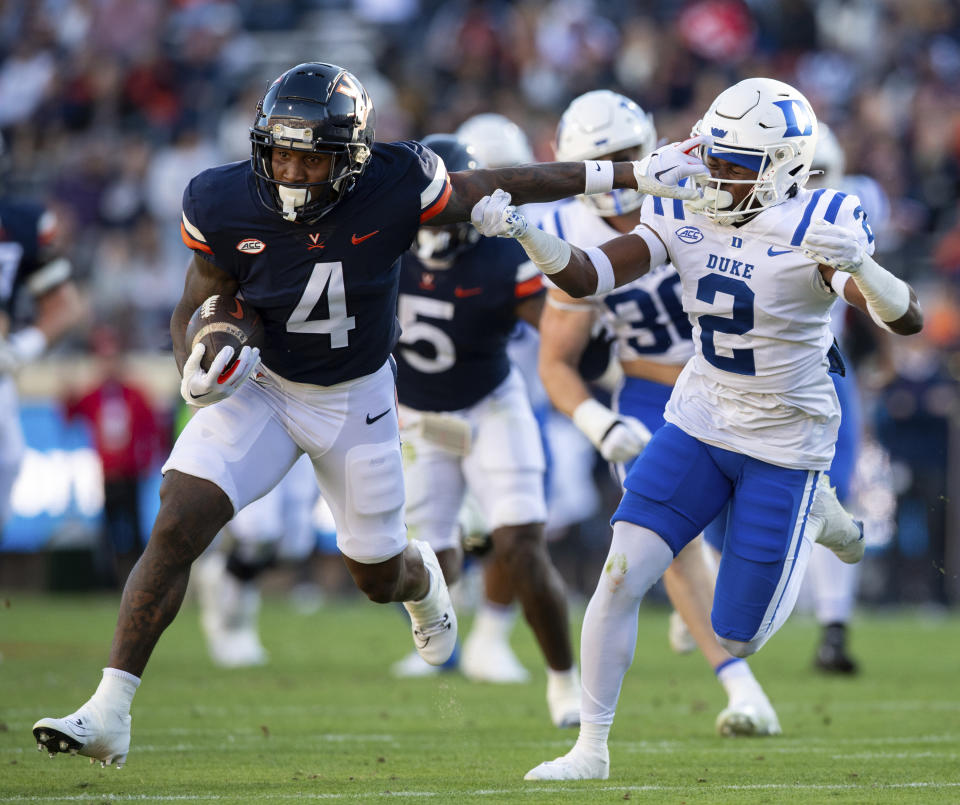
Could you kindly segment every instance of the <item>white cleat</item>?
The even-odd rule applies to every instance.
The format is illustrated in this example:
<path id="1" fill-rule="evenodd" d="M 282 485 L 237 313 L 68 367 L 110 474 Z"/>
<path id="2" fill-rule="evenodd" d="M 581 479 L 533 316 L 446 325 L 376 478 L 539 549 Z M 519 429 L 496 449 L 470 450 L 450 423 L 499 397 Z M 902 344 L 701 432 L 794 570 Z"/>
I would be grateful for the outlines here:
<path id="1" fill-rule="evenodd" d="M 393 663 L 390 670 L 392 676 L 396 678 L 417 678 L 431 676 L 439 674 L 442 670 L 440 666 L 431 665 L 424 660 L 416 650 L 414 650 L 403 658 Z"/>
<path id="2" fill-rule="evenodd" d="M 680 614 L 674 610 L 669 617 L 668 636 L 669 644 L 673 652 L 677 654 L 685 654 L 693 652 L 697 649 L 697 645 L 685 622 Z"/>
<path id="3" fill-rule="evenodd" d="M 780 735 L 782 731 L 776 713 L 765 695 L 761 694 L 739 701 L 733 701 L 718 715 L 715 725 L 718 734 L 725 737 L 750 736 L 760 737 Z"/>
<path id="4" fill-rule="evenodd" d="M 103 710 L 91 701 L 89 701 L 73 714 L 63 718 L 43 718 L 36 722 L 32 730 L 39 751 L 47 751 L 51 759 L 58 753 L 78 754 L 90 757 L 91 763 L 99 760 L 102 766 L 115 764 L 118 769 L 124 764 L 129 750 L 131 729 L 131 716 Z"/>
<path id="5" fill-rule="evenodd" d="M 475 628 L 464 642 L 460 664 L 461 671 L 470 681 L 500 684 L 512 684 L 525 683 L 530 680 L 530 673 L 519 661 L 508 642 L 502 639 L 480 634 Z"/>
<path id="6" fill-rule="evenodd" d="M 556 727 L 563 728 L 580 727 L 581 688 L 578 670 L 575 666 L 567 672 L 556 673 L 548 671 L 547 690 L 547 702 L 552 722 Z"/>
<path id="7" fill-rule="evenodd" d="M 420 552 L 430 579 L 428 594 L 421 601 L 408 601 L 403 604 L 410 616 L 414 643 L 418 653 L 429 665 L 441 666 L 453 653 L 457 640 L 457 621 L 445 580 L 435 553 L 426 541 L 410 540 Z"/>
<path id="8" fill-rule="evenodd" d="M 824 472 L 819 478 L 815 497 L 808 518 L 816 536 L 815 541 L 833 551 L 841 561 L 850 564 L 858 563 L 863 557 L 865 552 L 863 524 L 851 516 L 843 507 L 837 498 L 835 490 L 830 484 L 828 475 Z"/>
<path id="9" fill-rule="evenodd" d="M 255 629 L 246 628 L 229 630 L 225 629 L 214 631 L 206 631 L 207 645 L 211 659 L 218 667 L 230 669 L 261 666 L 267 664 L 269 657 L 259 638 L 258 634 Z"/>
<path id="10" fill-rule="evenodd" d="M 535 781 L 578 780 L 593 779 L 606 780 L 609 776 L 609 756 L 605 746 L 602 753 L 589 753 L 577 744 L 567 754 L 550 761 L 543 762 L 525 774 L 524 780 Z"/>

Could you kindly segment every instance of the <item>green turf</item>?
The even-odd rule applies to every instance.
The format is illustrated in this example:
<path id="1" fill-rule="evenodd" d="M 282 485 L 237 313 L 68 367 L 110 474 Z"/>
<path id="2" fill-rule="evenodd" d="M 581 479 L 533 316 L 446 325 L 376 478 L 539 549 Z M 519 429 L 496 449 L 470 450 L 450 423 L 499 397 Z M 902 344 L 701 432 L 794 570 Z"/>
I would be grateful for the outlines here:
<path id="1" fill-rule="evenodd" d="M 115 598 L 35 597 L 0 593 L 0 802 L 281 802 L 305 800 L 361 802 L 678 803 L 960 803 L 960 616 L 862 615 L 855 623 L 853 648 L 865 670 L 856 680 L 822 678 L 809 669 L 817 627 L 796 616 L 751 663 L 777 707 L 785 736 L 771 739 L 721 739 L 713 733 L 713 719 L 724 703 L 722 691 L 699 656 L 676 657 L 666 648 L 666 612 L 653 607 L 642 612 L 638 656 L 627 678 L 611 740 L 611 778 L 605 782 L 525 783 L 521 777 L 533 765 L 567 751 L 576 734 L 551 727 L 544 702 L 544 676 L 528 629 L 518 626 L 513 643 L 534 676 L 531 684 L 501 687 L 473 684 L 454 674 L 430 680 L 392 681 L 386 668 L 411 646 L 405 624 L 393 608 L 360 603 L 331 606 L 310 617 L 293 613 L 284 601 L 268 601 L 263 616 L 264 641 L 273 656 L 268 668 L 233 671 L 214 670 L 204 651 L 195 610 L 189 603 L 160 643 L 135 701 L 131 755 L 122 770 L 89 765 L 86 759 L 60 755 L 51 760 L 36 751 L 29 730 L 37 717 L 70 713 L 89 696 L 98 680 L 115 618 Z"/>

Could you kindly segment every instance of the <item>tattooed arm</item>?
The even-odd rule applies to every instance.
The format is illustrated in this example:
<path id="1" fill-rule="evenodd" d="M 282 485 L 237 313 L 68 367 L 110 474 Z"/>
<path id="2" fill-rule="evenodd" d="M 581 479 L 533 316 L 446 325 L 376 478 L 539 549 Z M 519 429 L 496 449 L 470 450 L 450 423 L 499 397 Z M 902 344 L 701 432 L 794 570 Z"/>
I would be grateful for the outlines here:
<path id="1" fill-rule="evenodd" d="M 483 197 L 500 188 L 510 193 L 514 204 L 551 201 L 582 194 L 585 188 L 585 170 L 583 162 L 558 162 L 449 173 L 453 193 L 445 208 L 431 220 L 431 226 L 465 221 L 469 221 L 472 207 Z M 613 187 L 637 189 L 637 181 L 634 175 L 633 163 L 627 162 L 613 163 Z"/>

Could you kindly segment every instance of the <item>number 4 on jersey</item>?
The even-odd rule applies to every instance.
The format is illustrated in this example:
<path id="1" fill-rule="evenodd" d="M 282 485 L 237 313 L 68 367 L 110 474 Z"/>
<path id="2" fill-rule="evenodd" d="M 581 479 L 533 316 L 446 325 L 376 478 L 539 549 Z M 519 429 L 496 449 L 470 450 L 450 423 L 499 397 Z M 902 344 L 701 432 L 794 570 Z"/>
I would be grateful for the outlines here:
<path id="1" fill-rule="evenodd" d="M 338 261 L 316 263 L 302 295 L 297 305 L 286 322 L 286 331 L 296 333 L 326 334 L 330 336 L 331 348 L 343 348 L 349 346 L 349 332 L 355 328 L 355 317 L 347 315 L 342 263 Z M 325 295 L 327 303 L 327 319 L 308 319 L 312 311 Z"/>

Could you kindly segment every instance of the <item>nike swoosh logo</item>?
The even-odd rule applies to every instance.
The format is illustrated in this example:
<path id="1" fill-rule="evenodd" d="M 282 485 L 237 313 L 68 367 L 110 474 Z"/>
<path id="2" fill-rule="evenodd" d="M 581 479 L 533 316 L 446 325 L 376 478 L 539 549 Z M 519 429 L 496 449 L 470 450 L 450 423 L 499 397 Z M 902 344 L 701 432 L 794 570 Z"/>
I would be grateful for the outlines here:
<path id="1" fill-rule="evenodd" d="M 768 247 L 767 255 L 772 257 L 782 255 L 790 252 L 793 250 L 776 250 L 772 247 Z"/>
<path id="2" fill-rule="evenodd" d="M 483 290 L 483 287 L 465 288 L 458 286 L 455 289 L 455 297 L 460 298 L 465 298 L 481 294 Z"/>
<path id="3" fill-rule="evenodd" d="M 598 173 L 599 172 L 601 171 L 601 167 L 599 163 L 595 163 L 595 169 Z"/>
<path id="4" fill-rule="evenodd" d="M 375 230 L 368 234 L 358 237 L 355 233 L 351 237 L 351 241 L 354 246 L 378 234 L 379 230 Z"/>
<path id="5" fill-rule="evenodd" d="M 669 168 L 659 171 L 655 172 L 654 177 L 656 181 L 661 182 L 660 178 L 663 174 L 668 172 L 674 168 Z"/>
<path id="6" fill-rule="evenodd" d="M 236 319 L 243 319 L 243 310 L 239 300 L 235 298 L 235 310 L 229 312 L 229 315 Z"/>
<path id="7" fill-rule="evenodd" d="M 366 416 L 366 424 L 370 425 L 374 423 L 389 413 L 390 409 L 389 408 L 381 413 L 373 417 L 368 414 Z"/>

